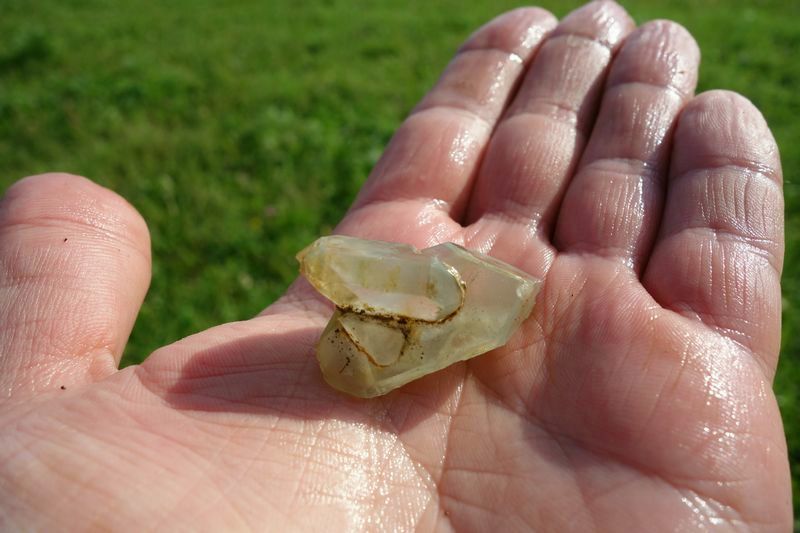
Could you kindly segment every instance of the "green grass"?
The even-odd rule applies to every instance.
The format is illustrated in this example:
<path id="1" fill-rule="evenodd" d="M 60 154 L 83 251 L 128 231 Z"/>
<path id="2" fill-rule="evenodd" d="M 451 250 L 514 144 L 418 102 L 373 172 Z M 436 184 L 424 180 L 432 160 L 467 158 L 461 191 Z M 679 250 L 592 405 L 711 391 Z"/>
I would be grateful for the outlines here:
<path id="1" fill-rule="evenodd" d="M 481 23 L 514 3 L 508 2 L 423 1 L 302 3 L 289 0 L 217 2 L 202 0 L 127 2 L 105 0 L 3 0 L 0 6 L 0 185 L 4 188 L 22 176 L 56 169 L 85 175 L 120 192 L 142 212 L 152 231 L 154 260 L 153 282 L 125 355 L 125 364 L 140 361 L 155 348 L 217 323 L 249 317 L 277 298 L 295 274 L 294 252 L 317 235 L 328 232 L 344 212 L 398 123 L 433 82 L 459 42 Z M 744 93 L 764 111 L 779 141 L 785 169 L 787 205 L 787 250 L 784 280 L 784 330 L 782 358 L 775 386 L 786 425 L 795 480 L 800 472 L 800 331 L 800 188 L 797 175 L 800 165 L 799 28 L 800 4 L 795 1 L 636 0 L 625 3 L 636 19 L 673 18 L 691 30 L 704 50 L 700 90 L 723 86 Z M 541 3 L 561 16 L 578 2 L 547 1 Z"/>

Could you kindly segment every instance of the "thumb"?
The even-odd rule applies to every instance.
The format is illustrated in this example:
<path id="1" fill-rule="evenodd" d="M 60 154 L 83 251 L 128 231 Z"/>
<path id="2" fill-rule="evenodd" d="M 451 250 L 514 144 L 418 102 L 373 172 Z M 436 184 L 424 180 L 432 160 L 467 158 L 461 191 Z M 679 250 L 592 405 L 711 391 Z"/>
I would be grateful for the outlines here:
<path id="1" fill-rule="evenodd" d="M 23 179 L 10 187 L 0 205 L 0 398 L 17 397 L 51 389 L 78 385 L 102 378 L 115 371 L 149 283 L 150 275 L 150 241 L 146 225 L 137 211 L 118 195 L 83 178 L 64 174 L 47 174 Z"/>

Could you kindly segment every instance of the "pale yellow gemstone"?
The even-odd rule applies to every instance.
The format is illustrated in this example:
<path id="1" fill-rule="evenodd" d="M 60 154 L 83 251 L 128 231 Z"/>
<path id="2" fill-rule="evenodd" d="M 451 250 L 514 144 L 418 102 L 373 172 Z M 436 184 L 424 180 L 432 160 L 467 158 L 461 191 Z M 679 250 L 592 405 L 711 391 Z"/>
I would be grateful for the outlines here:
<path id="1" fill-rule="evenodd" d="M 332 236 L 319 239 L 298 254 L 302 274 L 327 298 L 340 308 L 367 313 L 371 315 L 401 316 L 430 321 L 441 320 L 454 312 L 463 303 L 463 292 L 456 272 L 437 258 L 424 255 L 409 245 L 376 241 L 369 241 L 343 236 Z"/>
<path id="2" fill-rule="evenodd" d="M 513 333 L 530 314 L 541 282 L 520 270 L 493 258 L 447 243 L 419 251 L 408 245 L 364 240 L 341 236 L 320 238 L 298 255 L 302 273 L 324 295 L 336 304 L 337 309 L 324 331 L 318 344 L 317 355 L 325 379 L 334 388 L 358 397 L 372 397 L 382 395 L 413 380 L 506 344 Z"/>

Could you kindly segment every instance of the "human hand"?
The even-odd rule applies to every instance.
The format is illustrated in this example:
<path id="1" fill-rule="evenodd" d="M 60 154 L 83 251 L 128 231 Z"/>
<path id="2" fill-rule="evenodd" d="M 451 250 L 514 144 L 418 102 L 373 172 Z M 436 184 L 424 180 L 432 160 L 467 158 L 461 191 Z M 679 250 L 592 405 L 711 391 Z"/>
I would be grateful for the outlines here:
<path id="1" fill-rule="evenodd" d="M 494 255 L 545 280 L 533 314 L 508 346 L 417 381 L 379 399 L 365 401 L 342 396 L 323 383 L 312 350 L 331 309 L 301 280 L 257 318 L 214 328 L 158 350 L 141 365 L 117 371 L 116 366 L 149 281 L 149 237 L 140 216 L 119 197 L 80 178 L 58 175 L 32 177 L 10 188 L 0 211 L 1 324 L 0 524 L 9 529 L 243 529 L 396 530 L 450 527 L 459 530 L 646 530 L 719 528 L 788 529 L 791 523 L 790 484 L 784 437 L 771 383 L 777 360 L 780 320 L 780 273 L 783 253 L 781 174 L 777 148 L 760 113 L 742 97 L 721 91 L 693 97 L 699 54 L 688 32 L 670 22 L 650 22 L 637 29 L 616 3 L 593 3 L 570 15 L 559 25 L 542 9 L 521 9 L 500 17 L 474 34 L 398 132 L 338 231 L 363 237 L 407 242 L 422 247 L 449 240 Z"/>

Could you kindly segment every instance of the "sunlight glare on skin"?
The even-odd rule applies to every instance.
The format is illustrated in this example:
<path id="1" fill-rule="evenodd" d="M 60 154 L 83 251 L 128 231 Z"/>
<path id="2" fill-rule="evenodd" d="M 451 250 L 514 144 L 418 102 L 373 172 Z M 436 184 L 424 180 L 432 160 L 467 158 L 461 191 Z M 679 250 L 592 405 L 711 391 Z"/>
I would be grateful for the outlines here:
<path id="1" fill-rule="evenodd" d="M 439 199 L 432 199 L 424 204 L 418 213 L 415 221 L 417 227 L 424 228 L 428 237 L 425 242 L 426 246 L 429 247 L 444 242 L 451 242 L 454 238 L 454 231 L 459 227 L 457 223 L 453 222 L 448 213 L 450 206 L 446 201 Z"/>
<path id="2" fill-rule="evenodd" d="M 480 150 L 480 141 L 469 128 L 459 132 L 454 138 L 448 155 L 451 161 L 456 165 L 460 167 L 464 167 L 471 163 L 471 156 L 476 152 Z"/>
<path id="3" fill-rule="evenodd" d="M 488 88 L 485 97 L 482 99 L 481 104 L 485 105 L 498 99 L 498 96 L 503 97 L 505 96 L 505 81 L 503 75 L 497 75 Z M 507 60 L 499 61 L 497 62 L 496 67 L 499 72 L 508 65 L 514 66 L 523 64 L 523 59 L 518 55 L 514 53 L 509 53 Z"/>
<path id="4" fill-rule="evenodd" d="M 389 524 L 402 525 L 399 530 L 412 530 L 432 499 L 434 483 L 427 471 L 413 462 L 406 452 L 397 434 L 386 431 L 377 431 L 374 423 L 356 423 L 334 420 L 326 423 L 327 438 L 335 447 L 328 456 L 326 466 L 339 473 L 338 480 L 334 483 L 323 475 L 318 478 L 325 479 L 324 486 L 308 483 L 300 485 L 297 501 L 310 507 L 329 506 L 346 510 L 346 515 L 341 530 L 356 531 L 379 529 Z"/>
<path id="5" fill-rule="evenodd" d="M 619 17 L 616 11 L 609 6 L 605 6 L 604 8 L 595 12 L 593 16 L 596 21 L 598 27 L 603 28 L 598 34 L 606 36 L 602 43 L 608 46 L 621 40 L 625 31 L 625 27 L 619 23 Z"/>
<path id="6" fill-rule="evenodd" d="M 701 497 L 692 492 L 689 496 L 681 496 L 681 503 L 687 507 L 693 513 L 685 520 L 690 523 L 684 525 L 694 530 L 703 530 L 709 526 L 720 526 L 726 522 L 725 518 L 720 517 L 718 509 L 716 509 Z M 677 527 L 676 530 L 683 530 L 683 527 Z"/>
<path id="7" fill-rule="evenodd" d="M 758 387 L 755 395 L 750 391 L 743 391 L 740 384 L 752 381 L 752 373 L 758 371 L 757 366 L 749 357 L 744 348 L 734 341 L 716 334 L 690 336 L 686 335 L 687 348 L 680 366 L 698 373 L 701 380 L 705 398 L 704 404 L 709 413 L 715 413 L 718 420 L 710 425 L 722 430 L 732 430 L 749 423 L 753 414 L 750 406 L 763 400 L 763 384 Z M 686 354 L 714 354 L 714 357 L 703 356 L 702 358 L 688 359 Z"/>
<path id="8" fill-rule="evenodd" d="M 522 40 L 521 48 L 525 49 L 529 49 L 531 48 L 542 39 L 544 35 L 547 31 L 543 26 L 539 25 L 532 25 L 528 27 L 528 28 Z M 516 53 L 518 59 L 521 59 Z"/>
<path id="9" fill-rule="evenodd" d="M 647 146 L 647 153 L 651 154 L 657 154 L 664 144 L 669 142 L 670 136 L 667 134 L 673 125 L 663 120 L 663 117 L 670 112 L 670 108 L 677 104 L 665 100 L 658 105 L 654 105 L 647 109 L 642 109 L 641 104 L 637 106 L 636 113 L 643 115 L 641 119 L 643 124 L 643 128 L 647 133 L 646 138 L 650 141 Z M 653 164 L 655 161 L 645 161 L 646 164 Z M 676 102 L 680 102 L 680 96 L 675 97 Z"/>

